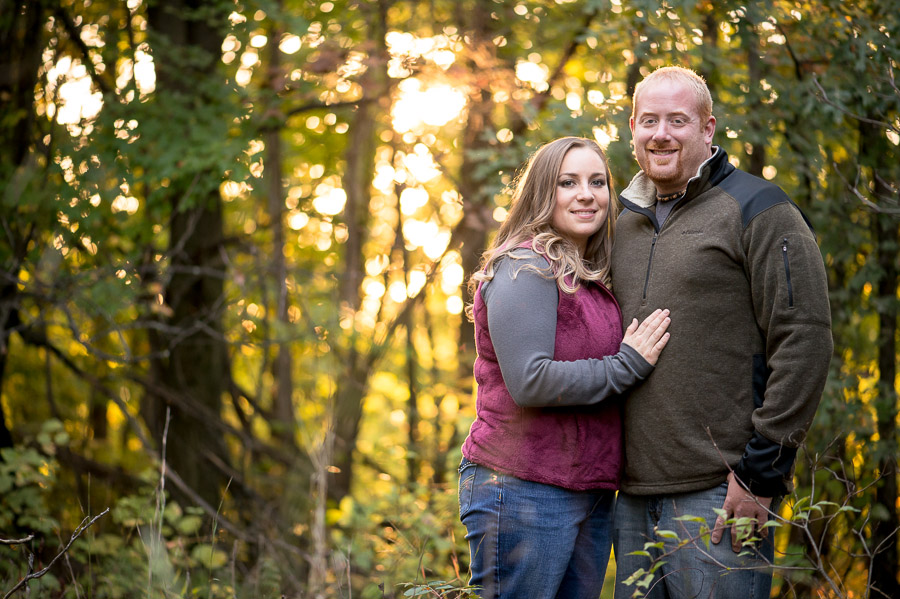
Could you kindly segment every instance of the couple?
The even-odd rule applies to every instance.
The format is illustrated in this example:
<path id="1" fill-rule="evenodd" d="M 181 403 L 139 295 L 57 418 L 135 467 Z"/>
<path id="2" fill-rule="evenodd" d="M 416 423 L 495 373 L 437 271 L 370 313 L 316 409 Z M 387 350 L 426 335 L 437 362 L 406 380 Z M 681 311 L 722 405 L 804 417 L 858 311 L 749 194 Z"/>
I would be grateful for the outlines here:
<path id="1" fill-rule="evenodd" d="M 676 519 L 685 515 L 703 517 L 713 531 L 709 548 L 703 539 L 667 554 L 647 597 L 768 598 L 774 550 L 768 528 L 757 528 L 762 540 L 743 553 L 738 532 L 724 519 L 750 517 L 764 523 L 790 487 L 795 454 L 812 420 L 823 389 L 832 348 L 825 268 L 813 234 L 803 215 L 780 188 L 733 167 L 723 149 L 712 144 L 716 121 L 708 88 L 701 77 L 682 67 L 666 67 L 652 72 L 635 88 L 630 126 L 640 171 L 621 195 L 624 212 L 618 217 L 607 160 L 601 148 L 591 140 L 567 137 L 546 144 L 533 155 L 519 178 L 510 213 L 470 284 L 476 286 L 472 311 L 476 332 L 477 416 L 461 451 L 459 502 L 470 550 L 471 583 L 486 597 L 596 599 L 600 594 L 612 545 L 617 553 L 616 598 L 629 598 L 635 589 L 623 581 L 651 563 L 647 555 L 630 555 L 659 539 L 654 531 L 675 531 L 681 539 L 697 537 L 700 524 Z M 649 548 L 651 558 L 673 550 L 672 540 L 663 549 Z"/>

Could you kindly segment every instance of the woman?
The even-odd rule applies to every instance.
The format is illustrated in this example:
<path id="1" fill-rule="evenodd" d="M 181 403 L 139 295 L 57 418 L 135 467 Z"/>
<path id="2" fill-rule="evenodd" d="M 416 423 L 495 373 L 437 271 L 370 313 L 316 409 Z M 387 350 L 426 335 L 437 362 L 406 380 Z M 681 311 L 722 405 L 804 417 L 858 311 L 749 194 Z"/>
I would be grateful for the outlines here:
<path id="1" fill-rule="evenodd" d="M 668 339 L 668 311 L 658 310 L 639 325 L 634 320 L 622 336 L 621 311 L 606 286 L 615 219 L 614 195 L 605 153 L 593 140 L 569 137 L 545 144 L 530 159 L 516 186 L 510 211 L 491 248 L 483 255 L 483 269 L 471 277 L 470 287 L 475 287 L 470 316 L 475 320 L 477 358 L 474 369 L 478 390 L 475 419 L 462 449 L 459 495 L 461 520 L 466 527 L 470 551 L 471 585 L 479 587 L 483 597 L 538 598 L 598 598 L 602 586 L 611 547 L 610 532 L 614 493 L 618 485 L 622 458 L 621 420 L 617 394 L 648 376 Z"/>

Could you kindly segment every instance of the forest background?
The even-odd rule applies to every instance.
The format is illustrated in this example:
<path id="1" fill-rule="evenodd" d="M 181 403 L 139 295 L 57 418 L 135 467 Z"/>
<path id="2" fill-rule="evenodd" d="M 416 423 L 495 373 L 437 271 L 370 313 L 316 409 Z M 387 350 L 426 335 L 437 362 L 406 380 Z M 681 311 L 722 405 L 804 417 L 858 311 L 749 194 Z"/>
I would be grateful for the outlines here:
<path id="1" fill-rule="evenodd" d="M 467 578 L 467 553 L 455 501 L 459 447 L 474 416 L 472 325 L 464 319 L 465 281 L 507 210 L 515 169 L 540 143 L 562 135 L 593 136 L 608 148 L 615 186 L 623 189 L 635 170 L 628 129 L 631 91 L 642 76 L 657 66 L 682 63 L 705 75 L 714 95 L 718 142 L 742 169 L 779 183 L 812 219 L 828 270 L 835 348 L 825 395 L 796 470 L 796 494 L 786 499 L 777 536 L 780 557 L 773 597 L 898 597 L 898 262 L 900 158 L 900 1 L 838 1 L 404 0 L 0 0 L 0 409 L 0 593 L 8 597 L 27 588 L 41 597 L 339 597 L 452 596 Z"/>

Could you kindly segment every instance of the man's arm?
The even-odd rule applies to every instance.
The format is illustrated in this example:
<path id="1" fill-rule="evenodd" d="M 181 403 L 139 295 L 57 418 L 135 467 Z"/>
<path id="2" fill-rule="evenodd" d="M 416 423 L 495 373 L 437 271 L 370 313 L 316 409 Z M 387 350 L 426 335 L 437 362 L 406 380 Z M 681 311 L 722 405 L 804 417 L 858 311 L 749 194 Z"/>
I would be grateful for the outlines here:
<path id="1" fill-rule="evenodd" d="M 813 235 L 799 210 L 787 201 L 772 206 L 754 216 L 745 230 L 743 241 L 747 257 L 753 304 L 757 321 L 766 338 L 765 360 L 768 372 L 762 405 L 753 412 L 754 434 L 746 446 L 743 458 L 729 477 L 729 488 L 724 508 L 728 517 L 753 517 L 764 523 L 773 496 L 787 492 L 796 451 L 811 423 L 823 391 L 833 347 L 826 275 L 821 255 Z M 718 542 L 723 534 L 719 531 L 713 533 L 712 541 Z M 732 541 L 735 547 L 737 534 L 733 528 Z"/>
<path id="2" fill-rule="evenodd" d="M 823 260 L 814 236 L 798 208 L 788 201 L 762 211 L 750 222 L 744 235 L 755 315 L 766 341 L 765 365 L 769 374 L 764 386 L 764 398 L 752 417 L 755 433 L 746 446 L 744 456 L 735 472 L 740 481 L 757 495 L 767 496 L 784 493 L 787 489 L 797 448 L 804 439 L 821 398 L 833 349 L 827 281 Z"/>

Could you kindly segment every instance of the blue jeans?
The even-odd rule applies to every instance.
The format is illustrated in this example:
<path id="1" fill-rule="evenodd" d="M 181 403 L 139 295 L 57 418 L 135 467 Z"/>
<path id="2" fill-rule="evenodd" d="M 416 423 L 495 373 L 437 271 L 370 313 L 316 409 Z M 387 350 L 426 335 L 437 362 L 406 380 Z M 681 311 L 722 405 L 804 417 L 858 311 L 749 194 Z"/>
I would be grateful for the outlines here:
<path id="1" fill-rule="evenodd" d="M 732 550 L 730 531 L 726 531 L 719 544 L 709 544 L 709 550 L 702 538 L 676 549 L 677 541 L 655 536 L 654 530 L 675 532 L 681 540 L 697 538 L 701 523 L 675 520 L 679 516 L 698 516 L 704 518 L 709 529 L 715 525 L 716 516 L 712 508 L 722 508 L 729 485 L 725 484 L 699 492 L 652 496 L 637 496 L 619 492 L 616 505 L 613 538 L 617 562 L 615 599 L 629 599 L 638 587 L 624 584 L 624 580 L 640 569 L 649 570 L 651 559 L 644 555 L 627 555 L 635 551 L 643 551 L 645 542 L 665 540 L 665 549 L 652 548 L 647 549 L 653 558 L 658 558 L 663 552 L 674 551 L 662 559 L 666 562 L 658 571 L 646 595 L 646 599 L 768 599 L 770 594 L 774 553 L 774 529 L 770 529 L 767 538 L 751 549 L 745 549 L 746 555 L 739 555 Z M 771 509 L 775 512 L 778 502 L 776 498 Z"/>
<path id="2" fill-rule="evenodd" d="M 479 587 L 481 596 L 487 598 L 536 599 L 598 599 L 603 584 L 611 548 L 611 531 L 615 492 L 603 490 L 581 492 L 524 480 L 494 471 L 463 458 L 460 466 L 459 498 L 461 522 L 465 525 L 470 552 L 471 585 Z"/>

